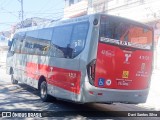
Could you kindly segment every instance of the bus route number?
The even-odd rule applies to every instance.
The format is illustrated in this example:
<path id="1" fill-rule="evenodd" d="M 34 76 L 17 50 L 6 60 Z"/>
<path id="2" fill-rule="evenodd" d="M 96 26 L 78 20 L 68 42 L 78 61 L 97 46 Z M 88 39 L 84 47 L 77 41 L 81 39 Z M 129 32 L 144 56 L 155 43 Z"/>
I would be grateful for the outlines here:
<path id="1" fill-rule="evenodd" d="M 119 45 L 124 45 L 128 46 L 128 42 L 124 41 L 119 41 Z"/>
<path id="2" fill-rule="evenodd" d="M 77 74 L 76 76 L 76 73 L 69 73 L 69 77 L 72 78 L 76 78 Z"/>

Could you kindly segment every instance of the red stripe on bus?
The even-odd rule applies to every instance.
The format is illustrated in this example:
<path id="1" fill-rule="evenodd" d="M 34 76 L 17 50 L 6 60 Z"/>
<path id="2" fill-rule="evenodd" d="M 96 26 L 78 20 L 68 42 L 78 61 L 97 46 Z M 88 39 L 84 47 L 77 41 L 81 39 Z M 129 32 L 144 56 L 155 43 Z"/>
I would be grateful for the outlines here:
<path id="1" fill-rule="evenodd" d="M 46 65 L 33 63 L 29 62 L 28 62 L 26 66 L 26 72 L 27 70 L 26 76 L 27 76 L 34 79 L 39 80 L 39 77 L 42 75 L 46 77 L 47 83 L 54 86 L 59 87 L 63 89 L 67 90 L 74 93 L 79 94 L 80 92 L 80 84 L 81 72 L 79 71 L 72 70 L 60 68 Z"/>

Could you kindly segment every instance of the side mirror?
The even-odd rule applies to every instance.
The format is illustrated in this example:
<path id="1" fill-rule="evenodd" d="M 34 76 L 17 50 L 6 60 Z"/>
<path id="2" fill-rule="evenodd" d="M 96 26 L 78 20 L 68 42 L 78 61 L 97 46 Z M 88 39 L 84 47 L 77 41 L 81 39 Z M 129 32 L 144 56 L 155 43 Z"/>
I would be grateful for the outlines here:
<path id="1" fill-rule="evenodd" d="M 12 44 L 12 41 L 9 40 L 8 43 L 9 48 Z"/>

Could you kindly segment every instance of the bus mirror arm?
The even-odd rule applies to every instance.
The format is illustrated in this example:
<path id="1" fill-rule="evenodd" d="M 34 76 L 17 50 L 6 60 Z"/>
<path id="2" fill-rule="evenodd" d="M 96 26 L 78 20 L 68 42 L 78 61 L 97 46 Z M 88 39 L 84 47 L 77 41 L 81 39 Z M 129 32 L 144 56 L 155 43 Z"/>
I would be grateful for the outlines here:
<path id="1" fill-rule="evenodd" d="M 12 41 L 9 40 L 8 43 L 9 48 L 12 44 Z"/>

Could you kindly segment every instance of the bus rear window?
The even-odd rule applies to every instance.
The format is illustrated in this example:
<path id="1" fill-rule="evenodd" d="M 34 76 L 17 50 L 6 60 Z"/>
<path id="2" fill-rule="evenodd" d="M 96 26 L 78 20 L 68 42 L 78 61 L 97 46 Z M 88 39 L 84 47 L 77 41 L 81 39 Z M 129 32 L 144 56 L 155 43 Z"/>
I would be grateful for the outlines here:
<path id="1" fill-rule="evenodd" d="M 147 49 L 151 49 L 152 47 L 152 31 L 143 25 L 136 24 L 133 22 L 128 20 L 128 21 L 121 18 L 119 19 L 115 17 L 107 16 L 103 16 L 101 17 L 100 30 L 100 41 L 112 44 L 125 45 L 127 45 L 136 48 Z"/>

